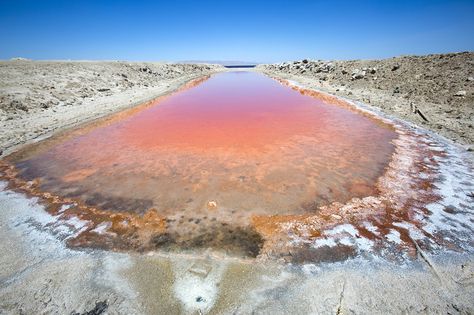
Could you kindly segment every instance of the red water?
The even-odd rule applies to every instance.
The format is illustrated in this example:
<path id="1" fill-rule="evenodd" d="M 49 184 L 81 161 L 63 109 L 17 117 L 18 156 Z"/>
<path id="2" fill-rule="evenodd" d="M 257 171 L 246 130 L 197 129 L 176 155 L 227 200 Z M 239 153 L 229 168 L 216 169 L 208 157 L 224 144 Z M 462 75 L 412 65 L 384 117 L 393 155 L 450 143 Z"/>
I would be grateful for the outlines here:
<path id="1" fill-rule="evenodd" d="M 215 75 L 197 86 L 174 94 L 144 109 L 112 123 L 100 126 L 75 137 L 68 137 L 39 154 L 33 154 L 15 164 L 25 179 L 39 179 L 41 188 L 64 197 L 73 197 L 88 205 L 107 210 L 143 213 L 152 208 L 168 220 L 168 228 L 192 234 L 201 233 L 217 221 L 245 227 L 252 215 L 297 214 L 315 212 L 319 206 L 335 201 L 344 202 L 354 197 L 363 197 L 376 193 L 375 184 L 387 165 L 393 152 L 391 141 L 397 135 L 390 127 L 358 113 L 300 93 L 260 74 L 248 72 L 232 72 Z"/>

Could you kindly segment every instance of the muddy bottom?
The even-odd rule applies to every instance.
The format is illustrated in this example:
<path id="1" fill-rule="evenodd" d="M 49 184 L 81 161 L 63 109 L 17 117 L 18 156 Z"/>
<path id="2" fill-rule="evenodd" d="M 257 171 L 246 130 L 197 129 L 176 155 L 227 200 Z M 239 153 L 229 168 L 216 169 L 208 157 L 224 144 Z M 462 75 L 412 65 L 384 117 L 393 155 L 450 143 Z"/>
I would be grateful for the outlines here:
<path id="1" fill-rule="evenodd" d="M 65 220 L 79 219 L 79 233 L 68 241 L 72 246 L 93 246 L 116 249 L 170 249 L 174 250 L 211 247 L 232 254 L 256 257 L 263 246 L 265 236 L 255 225 L 256 220 L 273 220 L 275 216 L 318 215 L 322 207 L 337 203 L 344 204 L 352 199 L 379 195 L 377 181 L 385 173 L 394 151 L 393 141 L 398 136 L 391 125 L 342 106 L 331 104 L 330 100 L 303 93 L 262 75 L 249 72 L 232 72 L 215 75 L 197 85 L 177 92 L 146 106 L 123 113 L 97 124 L 73 131 L 29 147 L 8 157 L 4 172 L 17 179 L 17 185 L 43 196 L 50 202 L 61 203 L 50 209 Z"/>

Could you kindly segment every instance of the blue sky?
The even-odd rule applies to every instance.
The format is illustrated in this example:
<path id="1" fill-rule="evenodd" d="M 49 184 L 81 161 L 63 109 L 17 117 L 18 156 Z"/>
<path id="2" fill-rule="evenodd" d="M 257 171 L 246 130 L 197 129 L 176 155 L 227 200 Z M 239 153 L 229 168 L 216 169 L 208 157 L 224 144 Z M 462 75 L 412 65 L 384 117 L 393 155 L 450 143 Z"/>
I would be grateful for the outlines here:
<path id="1" fill-rule="evenodd" d="M 0 60 L 19 56 L 34 59 L 75 59 L 164 60 L 168 61 L 191 60 L 232 60 L 268 62 L 306 58 L 321 59 L 359 59 L 382 58 L 405 54 L 421 54 L 466 51 L 474 51 L 474 0 L 468 1 L 403 1 L 277 1 L 135 1 L 114 0 L 106 1 L 48 1 L 0 0 Z"/>

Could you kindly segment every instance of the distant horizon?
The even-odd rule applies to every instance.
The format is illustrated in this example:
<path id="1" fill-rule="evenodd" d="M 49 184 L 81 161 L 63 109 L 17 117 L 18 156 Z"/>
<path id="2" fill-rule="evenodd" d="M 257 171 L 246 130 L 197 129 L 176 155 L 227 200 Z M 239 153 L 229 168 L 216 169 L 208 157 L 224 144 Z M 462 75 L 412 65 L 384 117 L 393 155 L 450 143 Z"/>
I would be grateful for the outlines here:
<path id="1" fill-rule="evenodd" d="M 365 58 L 353 59 L 328 59 L 306 58 L 294 59 L 271 62 L 240 61 L 232 60 L 226 61 L 228 60 L 139 60 L 107 59 L 35 59 L 19 56 L 8 59 L 0 59 L 0 61 L 15 61 L 15 59 L 24 59 L 28 61 L 49 62 L 120 62 L 134 62 L 138 63 L 142 62 L 147 63 L 183 63 L 181 64 L 192 63 L 218 64 L 225 65 L 254 65 L 270 63 L 280 63 L 305 59 L 315 61 L 315 60 L 328 61 L 334 61 L 338 60 L 340 61 L 363 60 L 379 60 L 406 57 L 410 57 L 434 55 L 456 54 L 469 53 L 474 53 L 474 49 L 469 51 L 456 51 L 439 53 L 415 54 L 405 54 L 381 58 L 363 59 Z"/>
<path id="2" fill-rule="evenodd" d="M 0 59 L 8 60 L 17 56 L 35 60 L 110 60 L 179 62 L 193 60 L 220 61 L 226 62 L 239 61 L 258 63 L 273 63 L 306 58 L 316 60 L 332 60 L 385 59 L 405 55 L 422 55 L 474 51 L 474 18 L 474 0 L 418 0 L 382 1 L 370 0 L 357 2 L 340 0 L 335 1 L 309 0 L 292 1 L 278 0 L 269 2 L 244 0 L 236 2 L 204 1 L 197 2 L 184 0 L 171 2 L 155 1 L 106 0 L 62 1 L 4 0 L 0 4 Z"/>

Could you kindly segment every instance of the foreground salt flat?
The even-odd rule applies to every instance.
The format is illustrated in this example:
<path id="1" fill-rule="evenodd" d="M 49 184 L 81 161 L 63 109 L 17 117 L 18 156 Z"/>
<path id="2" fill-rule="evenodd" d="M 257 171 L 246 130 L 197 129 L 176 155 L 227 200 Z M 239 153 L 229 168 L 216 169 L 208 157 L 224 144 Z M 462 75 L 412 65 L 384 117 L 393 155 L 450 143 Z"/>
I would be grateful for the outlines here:
<path id="1" fill-rule="evenodd" d="M 154 313 L 166 311 L 173 313 L 236 313 L 334 313 L 338 312 L 373 313 L 420 313 L 472 312 L 473 280 L 472 276 L 474 265 L 472 254 L 445 253 L 403 263 L 392 263 L 378 257 L 350 260 L 343 263 L 295 266 L 281 265 L 267 262 L 263 264 L 251 261 L 219 257 L 214 253 L 204 253 L 198 257 L 152 253 L 146 255 L 114 253 L 94 250 L 78 251 L 67 249 L 60 238 L 81 229 L 79 224 L 51 234 L 45 226 L 55 221 L 35 201 L 16 193 L 6 191 L 3 183 L 0 200 L 2 252 L 9 254 L 0 257 L 1 270 L 0 307 L 7 313 L 63 313 L 88 311 L 96 307 L 97 302 L 106 301 L 108 313 Z"/>
<path id="2" fill-rule="evenodd" d="M 163 312 L 178 313 L 263 313 L 272 314 L 297 313 L 303 314 L 347 312 L 362 313 L 420 313 L 473 312 L 472 297 L 474 293 L 474 262 L 472 254 L 448 254 L 429 257 L 430 267 L 423 258 L 401 264 L 388 262 L 382 259 L 354 259 L 342 263 L 294 266 L 219 257 L 211 253 L 204 253 L 198 257 L 157 253 L 141 254 L 126 254 L 95 250 L 77 251 L 66 248 L 61 238 L 62 232 L 66 235 L 71 231 L 59 230 L 53 235 L 44 227 L 56 220 L 34 201 L 14 192 L 4 191 L 6 183 L 2 183 L 0 195 L 1 222 L 0 237 L 1 263 L 0 309 L 7 314 L 34 313 L 65 313 L 90 311 L 96 307 L 96 303 L 106 301 L 108 314 L 154 314 Z"/>

